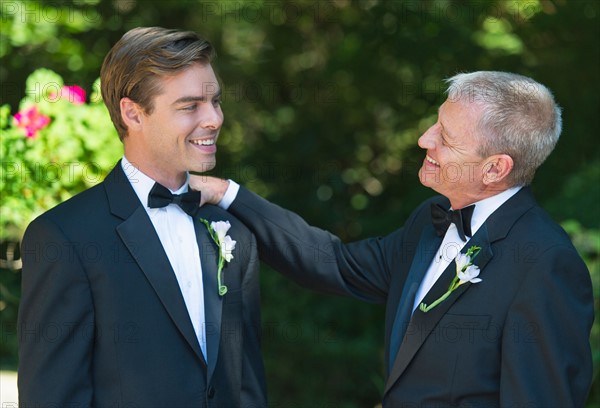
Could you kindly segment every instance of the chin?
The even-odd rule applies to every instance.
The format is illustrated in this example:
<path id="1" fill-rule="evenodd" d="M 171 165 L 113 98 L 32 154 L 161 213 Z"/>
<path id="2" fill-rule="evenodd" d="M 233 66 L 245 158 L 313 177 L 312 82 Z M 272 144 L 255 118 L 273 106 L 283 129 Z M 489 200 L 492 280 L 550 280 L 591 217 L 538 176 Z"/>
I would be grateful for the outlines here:
<path id="1" fill-rule="evenodd" d="M 418 174 L 420 183 L 424 186 L 433 189 L 434 185 L 434 183 L 424 175 L 423 174 L 423 170 L 421 169 Z"/>
<path id="2" fill-rule="evenodd" d="M 422 178 L 420 174 L 419 175 L 419 180 L 421 184 L 425 187 L 429 188 L 439 194 L 443 194 L 440 190 L 438 185 L 437 184 Z"/>
<path id="3" fill-rule="evenodd" d="M 216 164 L 216 160 L 215 157 L 206 157 L 205 159 L 199 162 L 195 162 L 193 163 L 189 166 L 190 170 L 191 171 L 200 173 L 209 171 L 215 168 Z"/>

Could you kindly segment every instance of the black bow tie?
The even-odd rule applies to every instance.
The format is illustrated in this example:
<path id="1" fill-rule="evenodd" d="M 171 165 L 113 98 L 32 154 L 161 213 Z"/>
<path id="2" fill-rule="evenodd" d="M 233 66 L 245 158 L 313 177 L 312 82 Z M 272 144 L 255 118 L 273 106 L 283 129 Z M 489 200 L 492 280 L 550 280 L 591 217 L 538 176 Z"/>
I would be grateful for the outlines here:
<path id="1" fill-rule="evenodd" d="M 188 214 L 192 216 L 198 208 L 200 203 L 201 193 L 198 191 L 191 191 L 181 194 L 173 194 L 165 187 L 158 183 L 155 183 L 150 192 L 148 198 L 148 207 L 153 208 L 162 208 L 172 203 L 178 205 Z"/>
<path id="2" fill-rule="evenodd" d="M 459 235 L 462 240 L 466 242 L 466 236 L 470 237 L 472 236 L 471 229 L 471 219 L 475 206 L 474 204 L 459 210 L 445 210 L 440 204 L 431 204 L 431 210 L 432 222 L 436 230 L 438 236 L 443 236 L 446 232 L 451 223 L 455 223 Z"/>

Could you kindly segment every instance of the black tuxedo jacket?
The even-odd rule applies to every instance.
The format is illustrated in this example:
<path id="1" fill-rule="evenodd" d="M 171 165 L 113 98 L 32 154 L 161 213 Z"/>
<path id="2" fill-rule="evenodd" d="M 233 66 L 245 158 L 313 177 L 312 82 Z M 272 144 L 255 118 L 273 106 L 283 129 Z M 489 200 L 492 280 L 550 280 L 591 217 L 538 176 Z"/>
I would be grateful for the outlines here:
<path id="1" fill-rule="evenodd" d="M 203 357 L 176 278 L 151 221 L 118 163 L 103 182 L 63 203 L 34 220 L 27 229 L 22 244 L 23 273 L 22 280 L 22 299 L 19 312 L 20 358 L 18 379 L 20 406 L 169 408 L 184 407 L 266 407 L 265 379 L 259 341 L 260 325 L 258 261 L 254 236 L 234 217 L 214 206 L 201 207 L 194 220 L 202 267 L 206 317 L 207 361 Z M 223 268 L 223 280 L 229 291 L 222 297 L 218 296 L 217 277 L 218 250 L 198 216 L 210 221 L 229 220 L 232 226 L 228 233 L 237 243 L 232 261 Z"/>
<path id="2" fill-rule="evenodd" d="M 462 285 L 443 302 L 427 313 L 416 310 L 411 317 L 415 294 L 441 242 L 431 225 L 430 204 L 434 202 L 449 207 L 448 201 L 440 196 L 427 201 L 414 211 L 403 227 L 384 237 L 344 244 L 332 234 L 308 225 L 299 217 L 242 188 L 229 209 L 256 234 L 261 259 L 302 285 L 319 291 L 353 296 L 365 301 L 386 303 L 385 350 L 387 376 L 382 406 L 391 408 L 410 407 L 583 407 L 590 386 L 592 365 L 589 336 L 593 319 L 593 301 L 590 275 L 564 231 L 535 203 L 529 188 L 524 188 L 494 212 L 466 245 L 463 252 L 475 244 L 482 248 L 474 263 L 480 267 L 482 283 Z M 456 266 L 453 261 L 423 300 L 429 305 L 445 292 L 456 273 Z"/>

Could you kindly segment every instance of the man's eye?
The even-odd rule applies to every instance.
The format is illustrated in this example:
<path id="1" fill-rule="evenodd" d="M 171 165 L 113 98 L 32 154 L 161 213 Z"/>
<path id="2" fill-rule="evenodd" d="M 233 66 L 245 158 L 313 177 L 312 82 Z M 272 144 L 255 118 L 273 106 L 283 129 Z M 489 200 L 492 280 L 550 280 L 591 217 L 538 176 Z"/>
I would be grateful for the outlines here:
<path id="1" fill-rule="evenodd" d="M 217 98 L 213 100 L 213 104 L 215 107 L 221 105 L 222 101 L 221 98 Z"/>
<path id="2" fill-rule="evenodd" d="M 192 111 L 196 110 L 197 107 L 196 104 L 194 104 L 192 105 L 186 106 L 182 108 L 181 109 L 185 111 Z"/>
<path id="3" fill-rule="evenodd" d="M 447 146 L 447 138 L 445 134 L 443 133 L 441 133 L 441 137 L 442 145 Z"/>

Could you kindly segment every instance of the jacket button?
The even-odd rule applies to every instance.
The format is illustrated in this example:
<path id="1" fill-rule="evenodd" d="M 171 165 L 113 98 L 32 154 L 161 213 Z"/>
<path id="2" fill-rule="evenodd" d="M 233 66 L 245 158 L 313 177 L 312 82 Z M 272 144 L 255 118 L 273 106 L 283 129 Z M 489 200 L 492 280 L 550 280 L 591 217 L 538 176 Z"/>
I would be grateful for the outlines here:
<path id="1" fill-rule="evenodd" d="M 207 394 L 208 398 L 213 398 L 215 394 L 215 389 L 211 386 L 210 385 L 207 391 Z"/>

